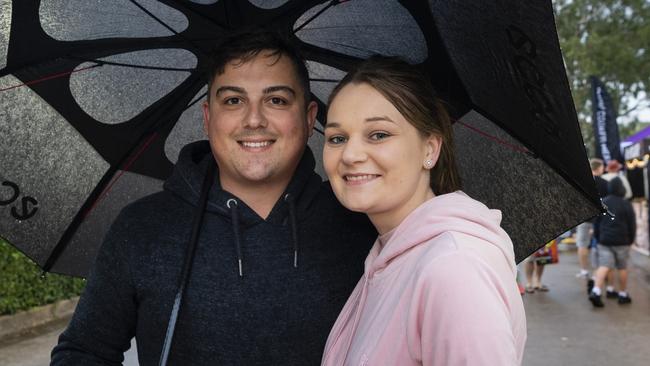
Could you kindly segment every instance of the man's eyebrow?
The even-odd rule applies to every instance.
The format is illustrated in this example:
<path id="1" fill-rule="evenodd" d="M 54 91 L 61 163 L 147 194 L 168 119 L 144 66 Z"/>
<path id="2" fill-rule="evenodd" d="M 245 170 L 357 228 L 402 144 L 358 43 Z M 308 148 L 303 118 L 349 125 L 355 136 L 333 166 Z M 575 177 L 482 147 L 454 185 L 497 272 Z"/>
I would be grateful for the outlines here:
<path id="1" fill-rule="evenodd" d="M 387 116 L 375 116 L 373 117 L 366 118 L 365 117 L 364 122 L 371 122 L 382 121 L 386 121 L 390 122 L 395 123 L 394 121 Z"/>
<path id="2" fill-rule="evenodd" d="M 276 86 L 271 86 L 264 89 L 263 92 L 264 94 L 268 94 L 280 91 L 284 91 L 289 93 L 293 96 L 297 95 L 296 94 L 293 88 L 290 87 L 285 85 L 278 85 Z"/>
<path id="3" fill-rule="evenodd" d="M 245 94 L 246 94 L 246 91 L 242 88 L 234 86 L 221 86 L 216 90 L 215 95 L 219 95 L 219 94 L 227 91 L 231 91 L 236 93 Z"/>

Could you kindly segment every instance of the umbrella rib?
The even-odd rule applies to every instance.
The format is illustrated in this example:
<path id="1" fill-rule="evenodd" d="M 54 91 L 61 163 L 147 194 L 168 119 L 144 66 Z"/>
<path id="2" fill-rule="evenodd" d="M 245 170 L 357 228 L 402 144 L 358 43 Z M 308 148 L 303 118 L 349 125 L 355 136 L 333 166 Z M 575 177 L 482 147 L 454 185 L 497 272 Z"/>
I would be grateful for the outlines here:
<path id="1" fill-rule="evenodd" d="M 106 196 L 112 189 L 112 188 L 122 176 L 133 164 L 149 146 L 157 137 L 158 133 L 152 133 L 137 152 L 128 160 L 120 170 L 119 174 L 115 176 L 109 184 L 95 201 L 92 205 L 83 215 L 84 218 L 88 216 L 95 208 Z"/>
<path id="2" fill-rule="evenodd" d="M 333 6 L 337 5 L 342 2 L 346 1 L 332 0 L 329 4 L 315 14 L 304 22 L 304 23 L 293 30 L 294 35 L 295 34 L 311 22 L 316 18 Z"/>
<path id="3" fill-rule="evenodd" d="M 205 97 L 208 94 L 206 93 L 208 92 L 204 93 L 198 97 L 193 101 L 192 101 L 182 110 L 184 111 L 190 108 Z"/>
<path id="4" fill-rule="evenodd" d="M 183 36 L 178 32 L 155 15 L 135 0 L 131 0 L 129 1 L 135 5 L 157 22 L 166 28 L 175 35 L 185 40 L 188 44 L 192 46 L 201 53 L 205 53 L 200 48 L 189 39 Z"/>
<path id="5" fill-rule="evenodd" d="M 94 62 L 97 64 L 74 70 L 47 75 L 38 79 L 32 80 L 24 83 L 2 88 L 0 90 L 2 92 L 21 87 L 38 84 L 42 82 L 67 76 L 77 72 L 86 71 L 97 67 L 106 65 L 130 67 L 133 68 L 153 70 L 170 71 L 182 71 L 191 72 L 196 69 L 180 68 L 162 67 L 138 65 L 92 59 L 69 57 L 71 59 L 76 59 L 87 62 Z"/>
<path id="6" fill-rule="evenodd" d="M 181 7 L 185 10 L 194 14 L 223 29 L 230 30 L 233 28 L 231 26 L 225 25 L 210 17 L 201 12 L 198 12 L 192 8 L 188 7 L 187 5 L 180 1 L 177 0 L 173 3 L 175 3 L 177 7 Z M 176 9 L 179 10 L 181 9 Z"/>
<path id="7" fill-rule="evenodd" d="M 93 65 L 79 69 L 75 70 L 58 73 L 45 76 L 41 78 L 30 81 L 23 83 L 0 89 L 0 93 L 1 92 L 7 91 L 12 89 L 36 84 L 49 80 L 59 78 L 75 73 L 88 70 L 102 65 L 98 63 L 98 64 Z"/>
<path id="8" fill-rule="evenodd" d="M 76 57 L 69 57 L 69 58 L 83 61 L 88 62 L 94 62 L 98 64 L 104 65 L 121 66 L 142 69 L 152 70 L 173 71 L 186 71 L 191 72 L 196 69 L 190 68 L 181 68 L 167 67 L 151 66 L 132 64 L 118 62 L 101 60 Z"/>
<path id="9" fill-rule="evenodd" d="M 493 136 L 475 127 L 469 125 L 463 122 L 456 120 L 455 122 L 466 128 L 475 132 L 496 142 L 513 150 L 518 152 L 527 154 L 535 157 L 535 154 L 528 149 L 517 146 L 495 136 Z"/>

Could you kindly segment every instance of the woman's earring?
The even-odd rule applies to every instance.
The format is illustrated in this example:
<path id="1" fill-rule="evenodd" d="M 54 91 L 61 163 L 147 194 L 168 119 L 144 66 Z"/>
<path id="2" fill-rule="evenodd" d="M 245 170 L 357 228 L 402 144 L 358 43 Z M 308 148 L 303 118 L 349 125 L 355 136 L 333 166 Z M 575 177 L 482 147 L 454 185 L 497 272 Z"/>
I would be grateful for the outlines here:
<path id="1" fill-rule="evenodd" d="M 427 169 L 431 169 L 433 167 L 433 163 L 432 160 L 426 160 L 425 162 L 425 166 Z"/>

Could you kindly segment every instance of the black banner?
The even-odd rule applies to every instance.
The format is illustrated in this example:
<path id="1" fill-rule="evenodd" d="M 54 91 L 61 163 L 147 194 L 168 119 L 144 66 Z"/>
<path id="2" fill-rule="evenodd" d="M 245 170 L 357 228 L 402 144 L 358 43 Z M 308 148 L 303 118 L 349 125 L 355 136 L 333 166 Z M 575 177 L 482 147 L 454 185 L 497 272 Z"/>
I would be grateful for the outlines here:
<path id="1" fill-rule="evenodd" d="M 594 129 L 595 145 L 595 151 L 596 157 L 604 160 L 605 164 L 611 160 L 617 160 L 622 163 L 624 162 L 620 148 L 620 140 L 618 126 L 616 121 L 617 115 L 610 95 L 607 91 L 604 84 L 595 76 L 591 76 L 593 116 L 592 123 Z"/>

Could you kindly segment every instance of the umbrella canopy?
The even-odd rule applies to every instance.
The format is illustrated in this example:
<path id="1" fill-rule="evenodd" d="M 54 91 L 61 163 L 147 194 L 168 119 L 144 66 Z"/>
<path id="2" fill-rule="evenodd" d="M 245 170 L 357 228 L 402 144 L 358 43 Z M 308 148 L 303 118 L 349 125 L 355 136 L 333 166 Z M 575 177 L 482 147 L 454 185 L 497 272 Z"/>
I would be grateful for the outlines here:
<path id="1" fill-rule="evenodd" d="M 354 64 L 373 54 L 399 56 L 428 70 L 435 87 L 449 104 L 453 118 L 457 154 L 466 193 L 503 213 L 503 226 L 513 239 L 518 261 L 549 240 L 601 211 L 601 204 L 590 173 L 560 53 L 550 1 L 470 1 L 458 2 L 427 0 L 201 0 L 183 1 L 123 0 L 16 1 L 0 0 L 0 132 L 3 139 L 0 164 L 0 235 L 49 271 L 84 276 L 89 270 L 103 236 L 121 208 L 139 198 L 162 189 L 162 182 L 170 173 L 181 145 L 203 138 L 200 103 L 205 98 L 205 69 L 208 52 L 221 34 L 244 26 L 261 25 L 282 31 L 298 42 L 308 61 L 312 92 L 320 105 L 319 122 L 324 123 L 325 100 L 334 86 Z M 309 143 L 318 155 L 322 149 L 323 136 L 316 133 Z"/>

